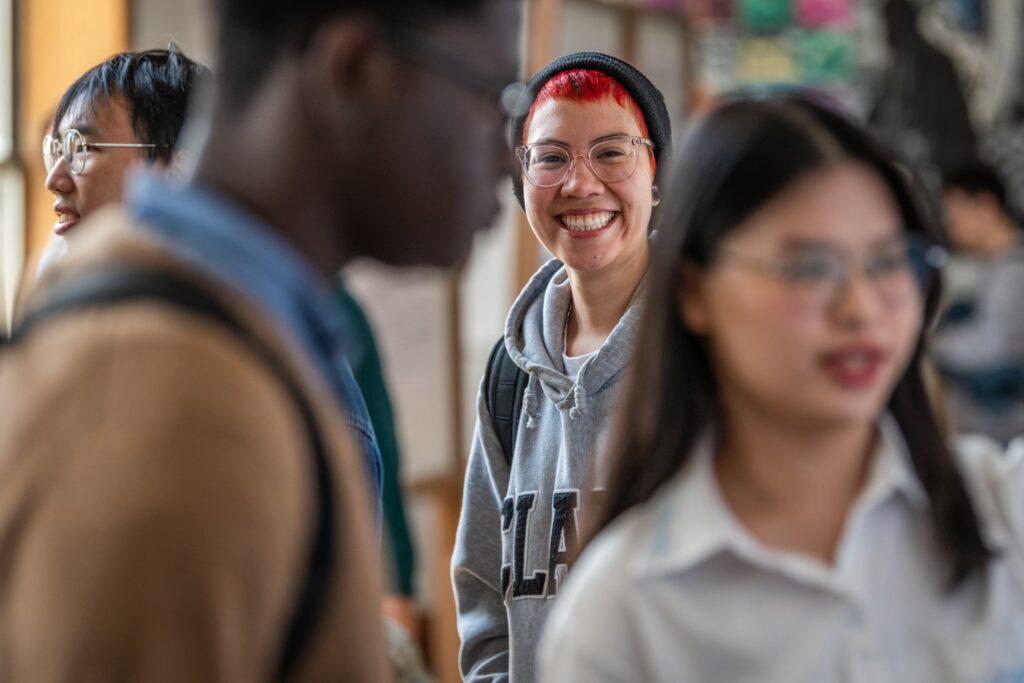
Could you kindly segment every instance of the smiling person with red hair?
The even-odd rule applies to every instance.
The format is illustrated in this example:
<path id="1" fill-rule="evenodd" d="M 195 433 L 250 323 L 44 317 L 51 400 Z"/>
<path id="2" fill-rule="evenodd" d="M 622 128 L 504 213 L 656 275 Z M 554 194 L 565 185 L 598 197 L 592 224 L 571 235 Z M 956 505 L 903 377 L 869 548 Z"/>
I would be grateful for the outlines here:
<path id="1" fill-rule="evenodd" d="M 659 200 L 656 172 L 670 150 L 670 124 L 662 95 L 635 67 L 599 53 L 579 53 L 558 59 L 534 76 L 526 88 L 531 107 L 522 107 L 513 121 L 512 140 L 521 169 L 513 178 L 515 193 L 540 244 L 555 257 L 539 269 L 517 298 L 507 319 L 504 337 L 494 350 L 478 401 L 478 421 L 467 470 L 463 508 L 452 565 L 462 649 L 459 662 L 467 681 L 532 681 L 539 630 L 553 598 L 558 594 L 570 554 L 577 542 L 578 519 L 592 503 L 586 475 L 619 398 L 620 382 L 632 351 L 641 312 L 639 302 L 648 262 L 652 213 Z"/>

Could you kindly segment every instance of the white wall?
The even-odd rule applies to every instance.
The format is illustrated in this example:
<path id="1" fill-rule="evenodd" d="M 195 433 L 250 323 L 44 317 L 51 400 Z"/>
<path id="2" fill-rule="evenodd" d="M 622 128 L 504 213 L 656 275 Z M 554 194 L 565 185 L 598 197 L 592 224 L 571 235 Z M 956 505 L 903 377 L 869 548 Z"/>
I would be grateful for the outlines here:
<path id="1" fill-rule="evenodd" d="M 460 406 L 463 430 L 458 439 L 449 429 L 453 423 L 454 397 L 450 385 L 453 374 L 449 353 L 449 317 L 452 313 L 448 293 L 451 274 L 429 269 L 400 271 L 365 260 L 346 268 L 345 278 L 365 309 L 378 334 L 387 379 L 395 404 L 405 460 L 403 476 L 409 483 L 452 474 L 466 456 L 475 421 L 477 391 L 488 355 L 501 334 L 512 294 L 514 236 L 519 209 L 513 197 L 509 182 L 498 189 L 505 206 L 495 225 L 477 235 L 471 257 L 462 270 L 459 289 Z"/>
<path id="2" fill-rule="evenodd" d="M 644 73 L 662 93 L 673 122 L 681 121 L 686 107 L 685 54 L 680 22 L 661 13 L 651 12 L 640 16 L 636 30 L 634 66 Z M 620 25 L 621 12 L 617 9 L 598 5 L 588 0 L 565 0 L 561 17 L 560 43 L 557 50 L 560 55 L 581 51 L 600 51 L 622 58 L 622 29 Z"/>
<path id="3" fill-rule="evenodd" d="M 136 50 L 164 48 L 171 42 L 176 43 L 188 57 L 196 61 L 210 65 L 213 57 L 214 26 L 209 8 L 212 0 L 133 0 L 131 10 L 131 47 Z"/>
<path id="4" fill-rule="evenodd" d="M 13 311 L 15 295 L 18 287 L 23 266 L 25 213 L 24 208 L 24 178 L 19 168 L 0 164 L 0 276 L 0 333 L 6 332 L 9 328 Z"/>
<path id="5" fill-rule="evenodd" d="M 16 291 L 23 263 L 25 225 L 23 176 L 20 169 L 10 162 L 15 153 L 14 126 L 15 116 L 13 52 L 13 13 L 11 0 L 0 0 L 0 334 L 8 329 Z"/>

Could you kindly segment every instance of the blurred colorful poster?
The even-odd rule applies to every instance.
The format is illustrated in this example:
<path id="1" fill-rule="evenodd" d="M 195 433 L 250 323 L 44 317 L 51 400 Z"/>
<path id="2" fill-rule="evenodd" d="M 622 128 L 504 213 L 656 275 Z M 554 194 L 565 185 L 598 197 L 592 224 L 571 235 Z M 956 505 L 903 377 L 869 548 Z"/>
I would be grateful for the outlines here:
<path id="1" fill-rule="evenodd" d="M 791 22 L 791 0 L 738 0 L 739 5 L 739 15 L 744 28 L 754 33 L 769 33 L 781 31 L 789 26 Z"/>
<path id="2" fill-rule="evenodd" d="M 685 0 L 684 4 L 686 13 L 690 19 L 699 21 L 708 20 L 720 22 L 729 21 L 733 18 L 733 6 L 734 0 Z"/>
<path id="3" fill-rule="evenodd" d="M 790 82 L 796 80 L 797 71 L 787 41 L 780 38 L 751 38 L 743 41 L 740 48 L 736 72 L 736 78 L 739 83 Z"/>
<path id="4" fill-rule="evenodd" d="M 851 78 L 855 73 L 857 62 L 856 48 L 853 38 L 848 34 L 824 31 L 798 31 L 793 40 L 793 54 L 800 80 L 806 83 L 822 85 L 833 84 Z"/>
<path id="5" fill-rule="evenodd" d="M 853 17 L 853 0 L 796 0 L 794 11 L 796 23 L 802 26 L 810 28 L 839 25 L 850 22 Z"/>

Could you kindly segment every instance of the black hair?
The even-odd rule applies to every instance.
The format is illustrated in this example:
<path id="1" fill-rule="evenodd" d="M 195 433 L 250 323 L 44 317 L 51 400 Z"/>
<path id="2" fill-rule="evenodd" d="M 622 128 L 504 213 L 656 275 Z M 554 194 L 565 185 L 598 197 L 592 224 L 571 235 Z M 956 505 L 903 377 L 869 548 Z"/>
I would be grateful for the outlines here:
<path id="1" fill-rule="evenodd" d="M 942 241 L 941 230 L 922 205 L 919 190 L 862 127 L 838 113 L 803 99 L 780 98 L 756 101 L 743 99 L 721 106 L 698 123 L 678 156 L 678 166 L 665 194 L 669 198 L 649 270 L 648 299 L 637 347 L 646 351 L 636 356 L 612 448 L 612 469 L 605 501 L 597 516 L 594 534 L 631 507 L 646 501 L 688 461 L 699 439 L 709 427 L 721 430 L 723 423 L 714 370 L 702 338 L 685 327 L 678 302 L 678 285 L 685 262 L 702 268 L 714 263 L 720 242 L 760 207 L 807 174 L 844 160 L 859 161 L 875 171 L 891 190 L 907 231 L 933 241 Z M 950 558 L 952 584 L 986 565 L 992 554 L 982 538 L 978 518 L 931 406 L 921 372 L 927 324 L 923 325 L 909 364 L 889 399 L 888 409 L 902 430 L 914 469 L 929 498 L 936 536 Z M 941 290 L 936 276 L 926 285 L 925 320 L 934 318 Z"/>
<path id="2" fill-rule="evenodd" d="M 912 41 L 921 36 L 918 26 L 919 8 L 909 0 L 887 0 L 883 7 L 883 14 L 885 18 L 886 28 L 890 43 L 894 45 L 903 43 L 908 40 Z"/>
<path id="3" fill-rule="evenodd" d="M 894 21 L 908 24 L 912 23 L 916 23 L 919 15 L 919 8 L 910 0 L 886 0 L 883 9 L 883 13 L 887 21 Z"/>
<path id="4" fill-rule="evenodd" d="M 122 102 L 129 112 L 133 130 L 141 143 L 159 145 L 145 150 L 149 160 L 169 161 L 185 120 L 191 96 L 199 79 L 209 73 L 208 68 L 189 59 L 172 43 L 166 50 L 158 49 L 135 52 L 122 52 L 91 68 L 75 81 L 65 92 L 58 103 L 53 120 L 53 134 L 72 107 L 79 103 L 94 107 L 105 102 Z"/>
<path id="5" fill-rule="evenodd" d="M 245 103 L 277 59 L 285 52 L 301 51 L 319 24 L 332 17 L 345 14 L 362 15 L 374 18 L 385 25 L 419 23 L 448 16 L 472 14 L 479 11 L 489 0 L 288 0 L 216 0 L 216 11 L 219 29 L 217 66 L 222 99 L 229 110 L 236 109 Z"/>
<path id="6" fill-rule="evenodd" d="M 979 160 L 975 160 L 951 169 L 943 174 L 943 190 L 959 189 L 973 196 L 984 193 L 991 194 L 998 202 L 1000 206 L 1006 208 L 1006 188 L 1005 184 L 997 172 L 989 165 Z"/>

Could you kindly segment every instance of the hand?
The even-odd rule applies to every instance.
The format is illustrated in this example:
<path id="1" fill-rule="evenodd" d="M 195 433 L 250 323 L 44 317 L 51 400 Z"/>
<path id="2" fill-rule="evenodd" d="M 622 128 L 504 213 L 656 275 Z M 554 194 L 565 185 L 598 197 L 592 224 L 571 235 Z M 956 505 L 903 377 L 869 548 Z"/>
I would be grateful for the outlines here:
<path id="1" fill-rule="evenodd" d="M 382 603 L 382 610 L 384 617 L 393 621 L 403 628 L 413 642 L 419 643 L 421 635 L 421 621 L 417 606 L 414 600 L 408 596 L 396 594 L 389 594 L 384 596 Z"/>

